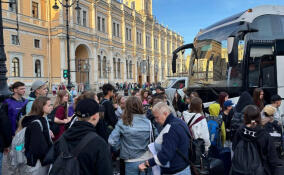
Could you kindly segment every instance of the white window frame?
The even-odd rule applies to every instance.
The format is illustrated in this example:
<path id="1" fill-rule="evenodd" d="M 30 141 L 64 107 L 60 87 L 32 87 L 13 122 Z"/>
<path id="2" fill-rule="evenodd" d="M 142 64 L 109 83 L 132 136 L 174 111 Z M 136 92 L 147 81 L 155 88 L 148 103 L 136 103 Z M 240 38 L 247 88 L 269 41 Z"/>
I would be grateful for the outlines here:
<path id="1" fill-rule="evenodd" d="M 115 20 L 113 20 L 112 23 L 112 34 L 113 32 L 112 36 L 117 37 L 119 38 L 120 36 L 120 23 Z"/>
<path id="2" fill-rule="evenodd" d="M 44 61 L 44 56 L 40 55 L 36 55 L 32 54 L 33 62 L 33 76 L 36 77 L 35 68 L 35 64 L 36 60 L 40 60 L 41 64 L 41 77 L 37 77 L 39 78 L 43 78 L 44 76 L 44 65 L 43 67 Z"/>
<path id="3" fill-rule="evenodd" d="M 127 25 L 126 28 L 126 40 L 128 41 L 132 41 L 132 28 L 131 27 Z"/>
<path id="4" fill-rule="evenodd" d="M 12 12 L 16 12 L 16 7 L 17 9 L 16 5 L 18 5 L 16 3 L 12 4 L 9 3 L 8 7 L 9 5 L 9 11 Z M 9 2 L 14 2 L 12 1 L 17 2 L 14 0 L 9 0 Z M 11 8 L 12 5 L 13 8 Z"/>
<path id="5" fill-rule="evenodd" d="M 9 36 L 11 36 L 10 40 L 11 38 L 11 45 L 19 46 L 20 44 L 20 42 L 17 34 L 12 34 Z M 15 41 L 18 43 L 14 44 L 13 41 L 13 36 L 16 36 L 18 39 L 18 41 Z"/>
<path id="6" fill-rule="evenodd" d="M 42 48 L 42 44 L 41 46 L 42 43 L 40 39 L 36 38 L 34 38 L 34 48 L 38 49 Z M 39 47 L 35 47 L 35 41 L 38 40 L 39 42 Z"/>
<path id="7" fill-rule="evenodd" d="M 154 49 L 158 49 L 158 39 L 156 38 L 154 38 Z"/>
<path id="8" fill-rule="evenodd" d="M 97 26 L 98 31 L 103 33 L 107 33 L 108 26 L 107 25 L 107 17 L 104 15 L 100 13 L 97 15 L 97 24 L 98 28 Z M 98 18 L 100 18 L 100 27 L 98 24 Z M 105 23 L 104 26 L 104 32 L 103 29 L 103 24 L 102 20 L 103 22 L 103 18 Z"/>
<path id="9" fill-rule="evenodd" d="M 40 0 L 30 0 L 30 16 L 35 19 L 41 19 L 41 4 Z M 34 18 L 33 16 L 32 9 L 32 2 L 34 2 L 38 3 L 38 18 Z"/>
<path id="10" fill-rule="evenodd" d="M 76 23 L 77 25 L 81 25 L 81 20 L 82 22 L 81 17 L 81 12 L 82 11 L 78 10 L 76 12 Z"/>
<path id="11" fill-rule="evenodd" d="M 82 9 L 82 26 L 84 27 L 88 27 L 88 11 L 84 9 L 83 11 Z M 86 13 L 85 20 L 85 26 L 84 23 L 84 11 Z"/>
<path id="12" fill-rule="evenodd" d="M 15 52 L 8 52 L 9 54 L 9 61 L 10 67 L 9 76 L 12 77 L 12 71 L 11 71 L 13 67 L 13 63 L 12 62 L 13 58 L 17 57 L 19 60 L 19 66 L 20 68 L 19 77 L 22 77 L 23 75 L 23 55 L 24 55 L 23 53 Z"/>
<path id="13" fill-rule="evenodd" d="M 146 35 L 146 46 L 147 48 L 151 48 L 151 36 L 147 34 Z"/>

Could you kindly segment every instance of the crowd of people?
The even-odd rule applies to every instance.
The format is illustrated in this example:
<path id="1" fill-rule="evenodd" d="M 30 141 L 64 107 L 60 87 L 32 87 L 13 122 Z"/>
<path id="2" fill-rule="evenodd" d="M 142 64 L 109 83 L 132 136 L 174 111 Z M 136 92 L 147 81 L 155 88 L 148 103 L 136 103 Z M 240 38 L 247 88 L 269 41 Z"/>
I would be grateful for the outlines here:
<path id="1" fill-rule="evenodd" d="M 160 86 L 147 84 L 142 87 L 127 84 L 121 85 L 104 84 L 99 93 L 84 91 L 74 96 L 65 88 L 51 90 L 56 90 L 56 98 L 54 104 L 47 95 L 48 91 L 46 83 L 38 80 L 32 83 L 30 96 L 25 100 L 25 84 L 21 82 L 15 82 L 11 87 L 13 95 L 5 100 L 0 109 L 0 153 L 0 174 L 7 175 L 11 174 L 54 175 L 74 174 L 89 175 L 111 175 L 115 174 L 128 175 L 164 175 L 168 174 L 185 175 L 211 174 L 222 175 L 279 175 L 284 173 L 283 117 L 279 109 L 282 99 L 278 94 L 272 95 L 270 105 L 264 101 L 264 90 L 256 88 L 252 96 L 247 92 L 243 92 L 236 105 L 231 101 L 227 92 L 221 92 L 218 98 L 208 106 L 203 105 L 202 99 L 197 92 L 190 92 L 179 89 L 165 89 Z M 120 88 L 128 90 L 124 94 L 117 92 Z"/>

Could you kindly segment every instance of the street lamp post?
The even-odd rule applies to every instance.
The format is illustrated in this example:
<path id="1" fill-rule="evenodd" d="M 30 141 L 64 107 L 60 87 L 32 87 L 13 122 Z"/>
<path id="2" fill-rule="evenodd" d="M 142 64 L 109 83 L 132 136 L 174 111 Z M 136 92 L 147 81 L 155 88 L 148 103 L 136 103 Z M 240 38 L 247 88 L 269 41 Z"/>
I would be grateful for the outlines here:
<path id="1" fill-rule="evenodd" d="M 70 53 L 69 38 L 70 40 L 69 33 L 69 8 L 71 8 L 77 1 L 75 9 L 76 10 L 78 11 L 82 9 L 79 6 L 79 0 L 73 1 L 73 3 L 71 4 L 69 4 L 69 0 L 65 0 L 65 4 L 59 0 L 55 0 L 55 4 L 53 5 L 53 9 L 55 9 L 55 10 L 59 9 L 59 6 L 57 5 L 57 1 L 63 6 L 61 7 L 65 7 L 66 11 L 66 34 L 67 50 L 67 81 L 68 79 L 67 89 L 70 90 L 72 86 L 73 86 L 71 82 L 70 65 Z"/>
<path id="2" fill-rule="evenodd" d="M 4 46 L 3 26 L 2 13 L 2 4 L 1 0 L 0 1 L 0 101 L 1 103 L 4 99 L 6 97 L 11 94 L 11 93 L 8 88 L 7 81 L 6 72 L 7 74 L 6 60 L 6 56 Z"/>

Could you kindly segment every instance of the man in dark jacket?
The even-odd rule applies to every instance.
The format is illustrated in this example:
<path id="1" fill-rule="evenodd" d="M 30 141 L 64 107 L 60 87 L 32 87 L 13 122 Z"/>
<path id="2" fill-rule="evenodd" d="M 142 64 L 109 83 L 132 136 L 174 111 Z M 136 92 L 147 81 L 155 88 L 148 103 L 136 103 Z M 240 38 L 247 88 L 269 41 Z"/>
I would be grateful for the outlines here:
<path id="1" fill-rule="evenodd" d="M 101 102 L 101 106 L 102 104 L 104 108 L 104 118 L 100 120 L 97 126 L 97 130 L 98 134 L 102 137 L 107 141 L 110 134 L 112 130 L 115 126 L 118 120 L 118 118 L 115 114 L 115 110 L 112 101 L 112 97 L 114 96 L 114 92 L 115 88 L 110 84 L 104 84 L 102 88 L 104 96 L 104 98 Z"/>
<path id="2" fill-rule="evenodd" d="M 85 175 L 113 175 L 111 157 L 107 143 L 100 136 L 96 134 L 96 130 L 95 127 L 99 121 L 99 113 L 100 109 L 99 105 L 95 100 L 89 99 L 83 99 L 77 104 L 75 113 L 78 119 L 62 136 L 66 140 L 69 150 L 74 150 L 81 141 L 87 134 L 92 133 L 94 134 L 94 138 L 81 150 L 77 158 L 79 162 L 80 168 L 80 174 Z M 62 153 L 59 149 L 59 144 L 60 140 L 54 145 L 56 155 L 55 157 L 59 156 Z M 49 161 L 44 163 L 50 163 Z"/>
<path id="3" fill-rule="evenodd" d="M 174 174 L 179 173 L 190 174 L 189 164 L 188 164 L 187 160 L 189 160 L 188 154 L 189 144 L 188 128 L 186 124 L 181 120 L 179 118 L 175 117 L 171 114 L 170 110 L 167 104 L 163 102 L 159 102 L 154 106 L 152 111 L 156 121 L 160 124 L 163 125 L 163 129 L 155 141 L 155 148 L 161 147 L 157 150 L 157 155 L 145 162 L 139 165 L 139 170 L 143 171 L 147 168 L 157 165 L 161 167 L 161 174 Z"/>

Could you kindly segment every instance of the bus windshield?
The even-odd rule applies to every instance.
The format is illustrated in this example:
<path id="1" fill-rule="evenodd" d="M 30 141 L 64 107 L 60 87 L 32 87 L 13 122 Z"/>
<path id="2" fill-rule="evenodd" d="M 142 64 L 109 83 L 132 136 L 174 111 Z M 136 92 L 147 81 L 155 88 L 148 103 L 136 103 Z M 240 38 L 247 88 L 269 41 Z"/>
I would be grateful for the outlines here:
<path id="1" fill-rule="evenodd" d="M 258 31 L 259 32 L 251 33 L 249 39 L 252 40 L 273 40 L 281 38 L 283 38 L 284 34 L 284 16 L 278 15 L 264 15 L 256 18 L 251 25 L 251 27 L 257 29 Z"/>
<path id="2" fill-rule="evenodd" d="M 221 27 L 198 36 L 197 37 L 194 43 L 197 53 L 197 59 L 194 64 L 191 65 L 194 73 L 192 79 L 191 84 L 197 84 L 202 86 L 223 87 L 241 87 L 242 83 L 241 78 L 241 64 L 234 67 L 229 67 L 228 65 L 227 42 L 227 38 L 239 30 L 240 26 L 240 23 L 234 23 L 223 27 Z M 241 63 L 243 56 L 244 42 L 240 40 L 239 45 L 239 63 Z M 190 58 L 194 57 L 193 52 Z"/>

